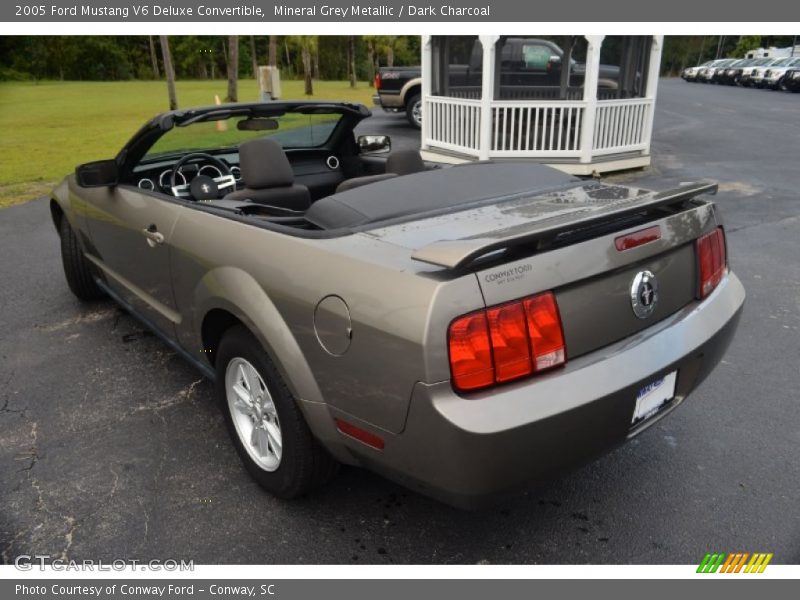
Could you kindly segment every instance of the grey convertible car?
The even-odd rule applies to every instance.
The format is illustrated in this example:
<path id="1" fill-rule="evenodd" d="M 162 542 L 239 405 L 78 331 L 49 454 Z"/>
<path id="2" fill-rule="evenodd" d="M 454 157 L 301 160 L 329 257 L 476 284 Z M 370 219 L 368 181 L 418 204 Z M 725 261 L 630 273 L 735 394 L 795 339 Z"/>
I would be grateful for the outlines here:
<path id="1" fill-rule="evenodd" d="M 718 363 L 734 334 L 746 294 L 729 267 L 724 229 L 711 195 L 716 185 L 703 182 L 660 192 L 578 179 L 548 167 L 512 162 L 490 162 L 443 168 L 425 165 L 416 152 L 386 152 L 391 141 L 381 136 L 354 137 L 354 127 L 371 113 L 361 105 L 299 102 L 227 105 L 167 112 L 149 121 L 113 159 L 82 165 L 53 190 L 51 212 L 60 239 L 67 284 L 81 300 L 110 296 L 156 332 L 163 340 L 213 380 L 235 446 L 249 472 L 265 488 L 279 497 L 292 498 L 329 480 L 339 463 L 365 466 L 418 491 L 460 506 L 472 506 L 597 456 L 648 428 L 679 405 Z"/>

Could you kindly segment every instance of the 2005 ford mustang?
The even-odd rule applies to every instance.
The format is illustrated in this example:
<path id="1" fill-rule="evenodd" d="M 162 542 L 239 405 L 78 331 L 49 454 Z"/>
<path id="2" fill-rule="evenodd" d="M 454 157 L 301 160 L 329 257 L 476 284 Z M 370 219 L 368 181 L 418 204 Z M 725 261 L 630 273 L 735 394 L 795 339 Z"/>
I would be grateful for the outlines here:
<path id="1" fill-rule="evenodd" d="M 698 183 L 660 192 L 580 180 L 548 167 L 510 162 L 480 163 L 444 168 L 424 164 L 417 152 L 390 152 L 388 137 L 354 135 L 354 127 L 371 113 L 363 106 L 340 103 L 263 103 L 226 105 L 164 113 L 149 121 L 113 159 L 82 165 L 53 190 L 51 211 L 60 238 L 67 283 L 81 300 L 111 296 L 217 383 L 216 390 L 234 443 L 248 471 L 265 488 L 279 497 L 294 497 L 330 479 L 339 463 L 365 466 L 417 490 L 465 507 L 595 457 L 645 429 L 679 405 L 718 363 L 734 334 L 746 293 L 728 266 L 725 234 L 716 208 L 707 195 L 716 191 L 714 184 Z"/>

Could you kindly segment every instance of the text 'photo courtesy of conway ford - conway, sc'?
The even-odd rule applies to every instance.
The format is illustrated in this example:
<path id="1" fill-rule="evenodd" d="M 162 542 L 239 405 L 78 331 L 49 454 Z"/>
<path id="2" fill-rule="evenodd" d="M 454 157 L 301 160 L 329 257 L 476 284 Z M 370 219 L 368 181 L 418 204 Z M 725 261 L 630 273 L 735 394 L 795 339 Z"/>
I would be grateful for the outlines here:
<path id="1" fill-rule="evenodd" d="M 216 392 L 233 441 L 248 471 L 265 488 L 279 497 L 292 498 L 328 481 L 341 463 L 366 467 L 420 492 L 462 507 L 473 507 L 596 457 L 642 431 L 680 405 L 718 363 L 734 335 L 745 298 L 743 286 L 729 268 L 724 227 L 711 196 L 717 185 L 701 181 L 660 192 L 575 178 L 552 168 L 514 162 L 478 163 L 443 168 L 423 162 L 417 151 L 392 152 L 387 136 L 354 136 L 354 127 L 371 114 L 364 106 L 345 103 L 275 102 L 216 106 L 162 113 L 144 125 L 115 158 L 83 165 L 54 188 L 50 207 L 60 237 L 66 279 L 72 291 L 84 301 L 108 295 L 154 330 L 161 339 L 216 382 Z M 228 122 L 223 136 L 215 129 L 220 121 Z"/>

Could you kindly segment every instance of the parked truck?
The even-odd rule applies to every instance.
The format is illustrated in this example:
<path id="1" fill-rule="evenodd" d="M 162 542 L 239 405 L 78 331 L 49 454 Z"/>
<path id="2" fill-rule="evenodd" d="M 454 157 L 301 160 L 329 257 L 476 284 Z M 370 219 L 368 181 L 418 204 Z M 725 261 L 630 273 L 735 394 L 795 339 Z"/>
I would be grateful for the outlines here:
<path id="1" fill-rule="evenodd" d="M 535 95 L 534 90 L 556 90 L 562 83 L 562 68 L 564 60 L 564 51 L 555 43 L 545 39 L 522 37 L 511 37 L 505 39 L 499 50 L 500 92 L 507 91 L 517 100 L 520 93 L 533 97 L 552 98 L 545 94 Z M 374 103 L 391 112 L 405 112 L 410 123 L 417 128 L 421 127 L 422 117 L 422 79 L 420 66 L 405 67 L 384 67 L 379 69 L 375 77 L 376 93 L 373 98 Z M 449 64 L 445 90 L 437 90 L 445 95 L 457 87 L 462 96 L 465 90 L 471 90 L 479 96 L 482 79 L 482 50 L 480 42 L 476 40 L 467 64 Z M 620 67 L 613 65 L 600 64 L 598 86 L 606 90 L 617 90 L 620 86 Z M 569 79 L 563 82 L 569 89 L 582 87 L 585 77 L 586 65 L 570 57 Z M 626 85 L 632 90 L 641 83 L 641 73 L 635 72 Z M 632 95 L 625 92 L 620 97 Z"/>

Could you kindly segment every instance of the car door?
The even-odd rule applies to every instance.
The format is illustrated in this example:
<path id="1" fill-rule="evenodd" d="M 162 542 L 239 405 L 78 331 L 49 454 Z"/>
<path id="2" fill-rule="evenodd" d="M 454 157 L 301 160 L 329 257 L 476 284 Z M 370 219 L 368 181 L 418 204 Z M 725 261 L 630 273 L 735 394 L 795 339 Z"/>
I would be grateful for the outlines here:
<path id="1" fill-rule="evenodd" d="M 180 204 L 128 185 L 119 185 L 114 187 L 83 189 L 82 193 L 90 206 L 87 219 L 89 235 L 92 245 L 89 258 L 104 273 L 106 282 L 118 296 L 171 340 L 175 337 L 175 327 L 180 321 L 174 298 L 170 269 L 170 237 L 182 209 Z"/>

